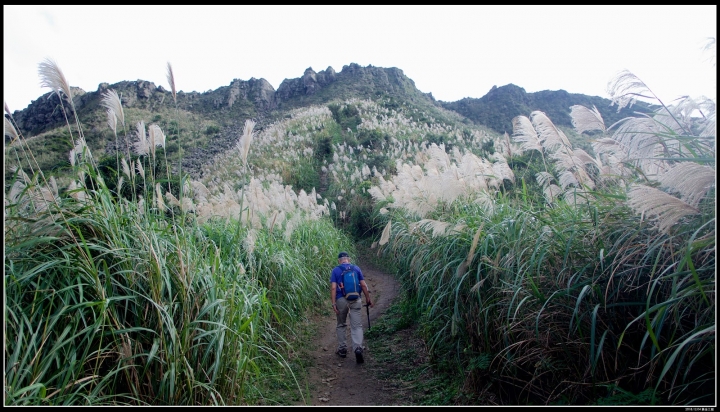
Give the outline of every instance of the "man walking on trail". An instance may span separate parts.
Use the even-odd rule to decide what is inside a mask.
[[[331,298],[332,306],[337,318],[337,330],[336,328],[338,348],[336,352],[340,357],[344,358],[347,356],[346,333],[346,321],[349,313],[351,331],[352,347],[355,354],[357,363],[364,363],[363,350],[363,338],[362,317],[361,312],[362,304],[360,296],[353,300],[347,299],[345,295],[345,288],[343,282],[343,273],[348,270],[353,270],[357,275],[358,280],[366,299],[366,304],[373,307],[369,292],[363,274],[358,266],[350,263],[350,258],[347,252],[340,252],[338,256],[338,265],[331,271]]]

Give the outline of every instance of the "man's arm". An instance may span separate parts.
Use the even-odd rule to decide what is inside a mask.
[[[366,299],[366,304],[372,307],[374,306],[370,297],[369,291],[366,283],[365,280],[361,280],[360,283],[362,289],[365,295]]]
[[[339,313],[336,305],[336,293],[337,283],[335,282],[331,282],[331,301],[332,307],[335,313]]]

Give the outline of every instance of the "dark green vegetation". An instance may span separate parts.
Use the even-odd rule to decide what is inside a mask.
[[[466,98],[453,102],[441,102],[443,107],[456,112],[471,120],[475,123],[484,125],[500,133],[512,133],[512,119],[520,115],[525,115],[536,110],[543,111],[557,126],[572,127],[569,107],[580,105],[587,107],[597,107],[605,122],[609,126],[626,117],[632,116],[634,112],[643,113],[652,113],[653,106],[643,102],[639,102],[631,108],[626,107],[618,110],[617,106],[611,106],[610,101],[604,98],[579,94],[572,94],[563,90],[555,91],[543,91],[532,93],[526,93],[524,89],[512,84],[499,87],[494,86],[486,95],[480,98]]]
[[[287,81],[275,92],[264,80],[234,81],[229,86],[207,93],[174,93],[145,82],[123,82],[89,93],[75,93],[62,83],[25,111],[6,117],[5,289],[6,296],[5,405],[279,405],[302,400],[301,377],[306,366],[292,348],[306,339],[306,318],[326,296],[326,278],[338,249],[352,249],[352,242],[373,243],[387,267],[401,277],[406,290],[400,303],[367,333],[370,339],[387,339],[377,356],[392,365],[398,390],[407,390],[411,404],[576,405],[712,405],[715,391],[715,102],[686,100],[684,106],[658,107],[611,127],[606,105],[588,96],[577,102],[561,92],[527,95],[513,86],[492,90],[495,98],[510,90],[509,105],[480,110],[504,121],[479,125],[416,90],[400,70],[349,65],[339,74],[330,69]],[[612,101],[624,108],[635,90],[619,88]],[[121,96],[107,113],[110,90]],[[617,81],[645,85],[628,73]],[[691,118],[687,106],[704,114]]]

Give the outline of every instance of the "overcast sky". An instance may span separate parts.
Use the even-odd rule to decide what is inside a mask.
[[[166,77],[167,62],[172,64],[177,90],[202,92],[229,85],[233,79],[265,78],[277,90],[283,80],[301,77],[308,66],[318,72],[330,66],[338,72],[349,63],[400,68],[422,92],[431,93],[437,100],[454,101],[467,97],[481,98],[494,86],[514,84],[528,91],[559,90],[608,98],[606,84],[619,70],[629,69],[667,102],[682,95],[716,97],[716,77],[715,54],[702,51],[708,37],[716,37],[717,5],[663,6],[249,6],[4,6],[4,100],[12,111],[22,109],[50,90],[39,87],[38,64],[46,58],[55,59],[71,86],[95,92],[99,84],[141,79],[169,88]]]

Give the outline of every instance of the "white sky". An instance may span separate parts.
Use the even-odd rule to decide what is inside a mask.
[[[605,85],[619,71],[626,68],[642,79],[666,103],[682,95],[716,97],[715,53],[702,52],[708,37],[716,37],[717,5],[659,6],[193,6],[4,6],[4,99],[11,111],[22,109],[50,90],[39,87],[38,64],[46,58],[55,59],[71,85],[95,92],[100,83],[143,79],[169,89],[166,77],[167,61],[172,64],[177,90],[202,92],[228,85],[235,79],[265,78],[277,90],[283,80],[301,77],[308,66],[318,72],[330,66],[338,72],[349,63],[400,68],[420,90],[444,101],[483,97],[492,87],[512,83],[528,91],[559,90],[608,98]]]

